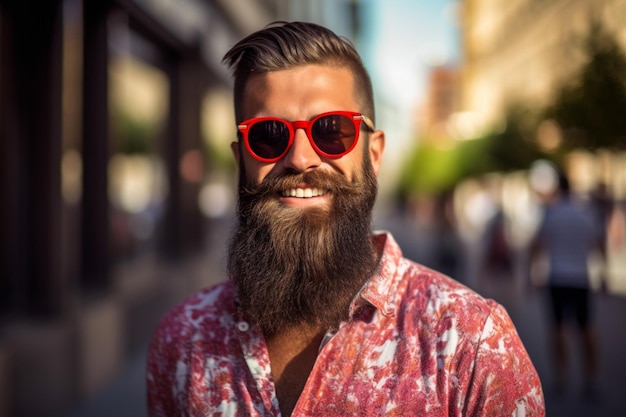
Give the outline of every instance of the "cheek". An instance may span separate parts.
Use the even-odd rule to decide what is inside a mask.
[[[356,147],[352,152],[342,158],[338,160],[334,163],[335,170],[343,175],[350,181],[354,181],[355,177],[358,177],[360,171],[362,171],[364,164],[369,158],[366,158],[363,147]]]
[[[269,164],[261,163],[249,157],[244,156],[239,168],[243,171],[241,174],[242,178],[245,178],[247,184],[252,184],[257,185],[261,183],[264,179],[271,171],[275,164]]]

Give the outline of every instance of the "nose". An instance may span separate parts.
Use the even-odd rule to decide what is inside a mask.
[[[318,167],[321,163],[321,158],[312,146],[306,134],[305,130],[301,128],[296,128],[294,134],[294,140],[292,145],[288,152],[282,159],[284,166],[297,172],[304,172],[312,168]]]

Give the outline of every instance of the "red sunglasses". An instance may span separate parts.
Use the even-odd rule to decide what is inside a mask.
[[[277,117],[261,117],[249,119],[238,125],[238,131],[242,134],[245,145],[248,151],[253,157],[262,162],[269,163],[276,162],[285,155],[293,144],[296,129],[303,128],[312,146],[319,155],[328,158],[339,158],[351,151],[357,143],[362,120],[369,131],[374,131],[373,122],[368,117],[356,112],[344,111],[333,111],[320,114],[308,121],[295,121],[291,122]]]

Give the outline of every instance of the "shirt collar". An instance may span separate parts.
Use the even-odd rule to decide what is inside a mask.
[[[381,258],[376,272],[365,284],[352,303],[350,309],[351,318],[357,311],[366,306],[370,305],[379,310],[383,315],[394,317],[397,306],[394,295],[397,293],[396,289],[401,279],[401,275],[398,271],[400,262],[402,255],[401,249],[393,237],[389,232],[374,232],[373,239],[376,248],[381,254]]]

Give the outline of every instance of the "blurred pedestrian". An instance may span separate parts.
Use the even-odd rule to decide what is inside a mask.
[[[533,243],[533,254],[543,251],[549,263],[547,283],[552,319],[552,331],[551,338],[554,369],[554,388],[560,395],[566,388],[568,378],[568,355],[566,339],[566,323],[575,321],[582,344],[584,355],[584,393],[592,398],[598,395],[598,344],[592,320],[592,293],[588,265],[589,257],[596,251],[604,256],[603,234],[601,225],[590,206],[574,198],[570,190],[570,184],[565,174],[560,173],[557,188],[546,206],[543,220]]]
[[[512,268],[512,260],[513,254],[507,234],[507,219],[502,208],[498,207],[496,212],[486,225],[484,235],[486,250],[484,265],[484,275],[488,277],[493,277],[497,279],[512,277],[513,273]]]
[[[537,373],[504,307],[482,297],[448,277],[404,258],[390,233],[371,233],[371,217],[385,140],[383,131],[375,129],[372,86],[358,53],[347,40],[316,24],[296,22],[273,24],[244,38],[228,52],[224,60],[235,72],[235,110],[239,140],[231,145],[240,173],[237,225],[228,252],[228,281],[200,291],[172,310],[161,322],[150,347],[148,362],[149,416],[276,415],[365,415],[544,416],[543,395]]]

